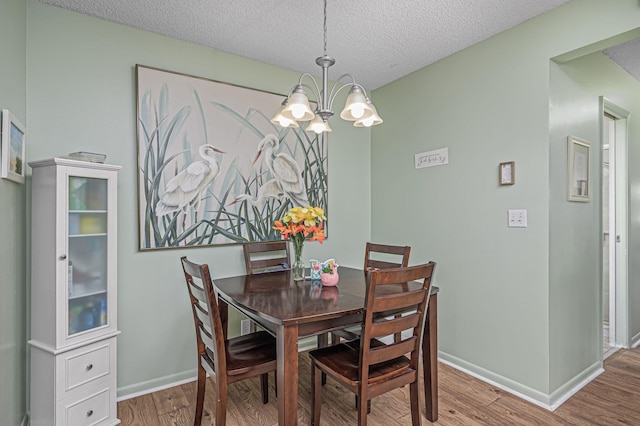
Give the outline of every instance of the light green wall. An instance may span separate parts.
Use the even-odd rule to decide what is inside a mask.
[[[27,325],[25,315],[27,294],[26,271],[26,186],[0,178],[0,204],[2,208],[2,226],[0,226],[0,287],[2,291],[0,299],[0,423],[11,425],[20,425],[26,414],[27,375],[26,352],[26,329]],[[24,0],[1,0],[0,5],[0,81],[0,109],[9,109],[20,122],[27,126],[26,113],[26,6]],[[27,143],[30,136],[27,130]]]
[[[457,364],[469,363],[541,391],[546,389],[546,377],[540,374],[546,367],[548,318],[545,306],[548,298],[546,287],[528,282],[546,282],[547,261],[547,169],[539,166],[546,163],[546,115],[548,102],[546,86],[546,62],[539,63],[534,56],[518,53],[534,48],[536,42],[518,38],[515,42],[505,34],[454,55],[375,92],[375,100],[386,124],[374,129],[372,141],[372,240],[385,241],[393,237],[412,245],[412,263],[436,260],[436,283],[440,286],[439,339],[441,353]],[[414,154],[445,147],[449,148],[449,165],[415,170],[413,162]],[[516,161],[516,185],[498,187],[498,164],[505,161]],[[524,229],[507,228],[507,209],[528,209],[529,228]],[[410,225],[403,227],[393,227],[399,213],[397,205],[409,209]],[[531,113],[522,113],[512,106],[519,99],[526,100]],[[390,163],[393,178],[384,172]],[[391,108],[399,103],[407,106],[401,109]]]
[[[108,154],[107,162],[124,166],[119,174],[118,249],[118,325],[122,333],[118,340],[118,395],[129,394],[194,376],[195,365],[193,324],[179,261],[180,256],[186,255],[197,261],[209,263],[214,278],[245,273],[240,246],[137,252],[137,161],[135,115],[135,63],[278,93],[286,93],[297,80],[297,73],[150,33],[103,21],[45,5],[30,0],[28,4],[28,96],[30,132],[29,159],[40,159],[82,150]],[[345,265],[360,265],[370,228],[370,131],[351,127],[335,119],[329,143],[329,201],[330,235],[323,245],[312,243],[305,246],[305,257],[334,257]],[[232,324],[231,333],[239,331],[239,324]]]
[[[550,388],[556,389],[588,367],[598,368],[601,360],[601,345],[594,344],[600,339],[602,326],[599,306],[600,302],[601,263],[598,256],[602,251],[600,240],[601,231],[600,220],[601,193],[599,189],[601,180],[601,158],[598,113],[598,97],[586,93],[572,79],[562,75],[553,61],[550,65],[550,170],[551,182],[558,183],[550,185],[551,208],[550,215],[550,270],[549,274],[551,327],[550,332]],[[577,136],[591,142],[591,203],[567,202],[567,135]],[[584,259],[593,259],[585,264]]]
[[[554,404],[555,392],[561,385],[599,361],[595,298],[598,275],[598,198],[586,206],[587,214],[572,222],[566,220],[572,209],[557,195],[566,187],[566,176],[560,173],[566,166],[549,136],[549,58],[635,28],[640,20],[638,1],[624,0],[613,3],[594,0],[574,1],[462,51],[375,91],[373,97],[385,123],[372,131],[372,239],[376,241],[402,241],[412,245],[412,263],[437,260],[436,284],[441,286],[439,316],[440,357],[545,404]],[[413,163],[414,153],[449,147],[449,165],[415,170]],[[498,163],[516,161],[516,183],[512,186],[498,186]],[[507,228],[507,209],[528,209],[528,229]],[[558,228],[575,239],[558,243],[553,233]],[[578,287],[588,273],[588,292],[578,294]],[[584,242],[594,243],[580,258]],[[569,279],[568,287],[560,288],[560,279]],[[562,340],[552,329],[563,329]],[[562,203],[559,213],[553,211]]]
[[[628,298],[630,308],[629,313],[628,336],[623,336],[623,341],[638,344],[640,329],[640,316],[634,307],[640,306],[640,286],[637,279],[640,275],[638,264],[640,253],[640,232],[637,215],[640,205],[637,188],[640,184],[640,165],[636,160],[640,146],[640,121],[636,119],[640,111],[640,83],[611,61],[603,53],[597,52],[560,65],[552,64],[551,81],[554,95],[551,102],[557,109],[556,117],[563,117],[559,120],[550,120],[557,125],[552,127],[552,144],[554,127],[558,127],[562,130],[567,127],[589,132],[583,137],[593,141],[595,155],[601,152],[598,97],[604,96],[613,103],[631,113],[628,122],[628,139],[629,213],[628,252],[629,282]],[[592,165],[598,172],[600,159],[595,157]],[[567,114],[562,111],[581,111],[581,113]],[[561,340],[562,330],[556,330],[558,334],[557,339]],[[566,149],[562,153],[566,162]],[[594,332],[599,332],[597,323]],[[581,108],[574,108],[577,103]]]

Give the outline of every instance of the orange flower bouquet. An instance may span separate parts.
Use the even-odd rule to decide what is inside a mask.
[[[326,219],[323,208],[307,206],[308,207],[295,207],[291,209],[284,215],[282,219],[274,222],[273,228],[279,232],[283,239],[290,239],[294,247],[294,262],[292,267],[295,281],[304,279],[304,265],[301,258],[302,256],[303,245],[305,240],[323,242],[326,237],[323,227],[323,223]]]

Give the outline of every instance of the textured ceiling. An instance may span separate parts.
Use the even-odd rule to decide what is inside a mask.
[[[640,81],[640,39],[635,39],[607,49],[603,51],[610,59],[617,63],[631,75]]]
[[[336,58],[336,65],[330,69],[330,79],[348,73],[368,90],[372,90],[567,2],[569,0],[329,0],[327,8],[327,54]],[[44,3],[199,44],[223,51],[301,72],[319,75],[321,70],[315,63],[315,58],[323,54],[323,2],[319,0],[38,0]]]

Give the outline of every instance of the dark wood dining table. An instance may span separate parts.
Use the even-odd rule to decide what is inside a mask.
[[[278,423],[282,426],[297,425],[298,367],[298,339],[319,335],[362,323],[367,271],[342,266],[339,270],[339,281],[337,287],[323,287],[319,281],[294,281],[291,271],[284,271],[224,278],[215,280],[225,334],[228,323],[228,305],[231,305],[275,336],[277,340],[277,355]],[[437,387],[437,288],[432,286],[423,339],[423,370],[427,420],[434,422],[438,419]],[[319,339],[321,346],[327,343],[325,339]]]

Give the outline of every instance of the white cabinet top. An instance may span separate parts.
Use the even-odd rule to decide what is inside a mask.
[[[43,167],[55,165],[88,168],[98,169],[105,170],[117,170],[121,169],[121,166],[101,163],[97,163],[75,160],[64,158],[55,157],[51,158],[42,160],[34,161],[28,163],[32,168]]]

